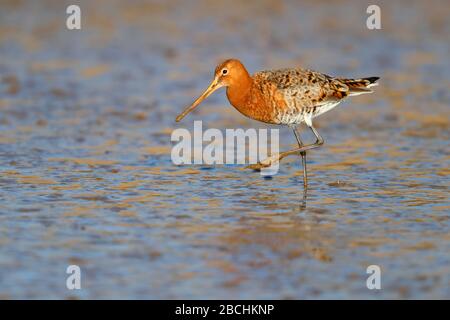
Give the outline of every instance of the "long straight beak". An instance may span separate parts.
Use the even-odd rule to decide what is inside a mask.
[[[199,104],[216,90],[223,86],[222,83],[221,85],[216,77],[211,83],[210,85],[198,99],[194,101],[192,105],[188,107],[180,114],[176,117],[176,122],[178,122],[182,120],[187,114],[196,108]]]

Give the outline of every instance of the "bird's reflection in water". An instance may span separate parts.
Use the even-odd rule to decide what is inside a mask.
[[[301,195],[300,201],[300,205],[299,207],[300,211],[304,211],[306,209],[307,199],[307,193],[308,191],[307,186],[304,186],[302,191],[300,191]]]
[[[263,211],[268,209],[276,211],[285,211],[299,213],[303,213],[307,208],[308,193],[309,189],[302,184],[300,188],[296,189],[295,194],[291,191],[286,191],[283,187],[279,188],[280,187],[273,188],[265,186],[258,186],[257,192],[250,199],[246,198],[242,201],[246,203],[251,202],[255,207],[259,207]],[[271,181],[277,178],[271,175],[263,176],[264,181]],[[241,187],[244,189],[248,188],[248,183]]]

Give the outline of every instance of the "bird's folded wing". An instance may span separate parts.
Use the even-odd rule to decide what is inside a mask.
[[[304,69],[297,68],[295,69],[284,69],[273,71],[263,71],[254,75],[277,87],[277,91],[281,93],[285,98],[287,102],[290,102],[301,108],[325,105],[331,103],[337,102],[347,96],[349,91],[349,87],[337,79],[321,73]]]

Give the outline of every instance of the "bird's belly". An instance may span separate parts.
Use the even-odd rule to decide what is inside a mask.
[[[295,111],[287,109],[277,115],[276,119],[276,123],[280,124],[289,125],[298,124],[306,122],[308,123],[310,120],[332,109],[337,106],[341,101],[335,102],[315,107],[309,108],[303,108],[299,111],[295,110]]]
[[[294,114],[290,113],[283,113],[277,117],[277,123],[286,125],[297,124],[301,123],[305,121],[304,119],[305,115],[304,113],[298,113]]]
[[[312,118],[314,118],[332,109],[338,105],[341,101],[337,101],[339,102],[336,102],[325,104],[319,107],[318,106],[314,113],[313,111]]]

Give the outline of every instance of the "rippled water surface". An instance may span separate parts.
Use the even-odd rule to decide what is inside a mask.
[[[449,9],[447,1],[382,1],[382,31],[369,31],[365,25],[367,2],[357,1],[284,3],[261,1],[249,4],[210,1],[200,2],[82,1],[82,31],[67,31],[64,1],[1,1],[0,10],[0,296],[4,298],[297,298],[450,298],[449,173],[450,34]],[[223,91],[216,93],[178,125],[173,118],[209,84],[216,63],[225,57],[239,57],[252,73],[262,69],[303,66],[341,77],[381,76],[380,85],[372,95],[354,97],[315,121],[326,142],[322,148],[308,153],[310,188],[304,206],[301,163],[297,156],[285,159],[278,174],[268,179],[239,165],[215,166],[174,166],[170,159],[172,129],[178,128],[193,129],[193,120],[203,120],[204,129],[269,127],[247,119],[230,107]],[[66,268],[71,263],[82,268],[82,290],[70,291],[65,288]],[[366,289],[366,267],[375,263],[382,268],[382,291]],[[296,146],[290,129],[280,129],[281,150]]]

